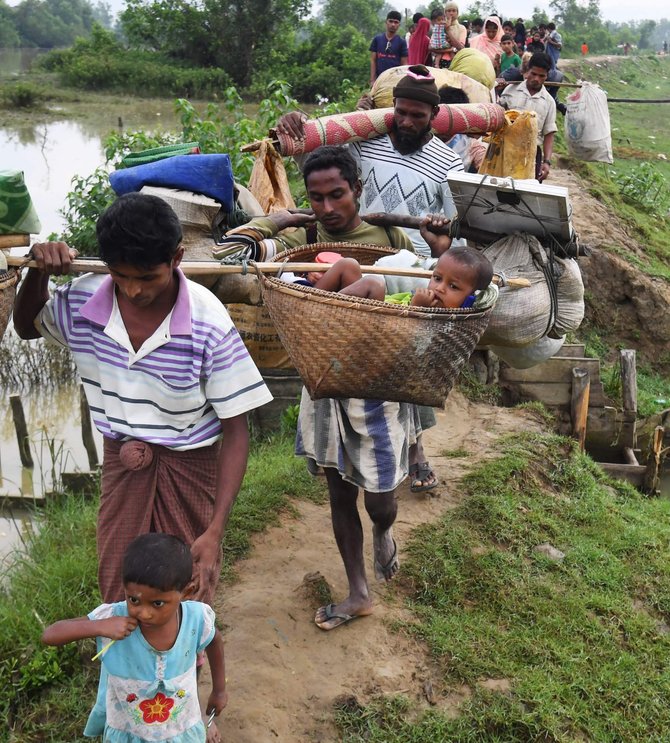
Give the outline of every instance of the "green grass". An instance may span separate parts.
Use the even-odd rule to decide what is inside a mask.
[[[3,692],[0,702],[0,719],[9,720],[9,726],[0,725],[0,741],[69,743],[80,740],[86,718],[93,704],[97,687],[98,665],[89,661],[95,651],[92,640],[55,649],[42,645],[40,639],[43,626],[59,619],[85,615],[101,602],[97,586],[95,532],[97,499],[86,501],[71,495],[48,505],[36,534],[27,540],[27,552],[16,554],[0,594],[0,682]],[[225,537],[223,578],[227,581],[234,580],[234,562],[249,552],[251,535],[278,521],[282,513],[292,512],[290,497],[323,500],[324,486],[308,474],[303,462],[292,454],[292,439],[284,435],[253,446],[243,487],[232,511]]]
[[[439,522],[415,529],[403,567],[402,586],[415,618],[397,628],[423,641],[441,673],[445,688],[468,685],[473,693],[460,707],[456,716],[435,710],[421,713],[408,698],[376,698],[365,707],[350,699],[339,705],[336,714],[344,742],[431,743],[436,740],[514,743],[518,741],[661,741],[670,739],[670,673],[667,662],[670,640],[661,622],[670,619],[670,502],[645,499],[630,487],[608,481],[594,462],[577,452],[573,442],[554,435],[524,434],[504,440],[500,458],[483,464],[464,479],[465,500]],[[554,562],[533,549],[546,541],[566,553],[562,562]],[[478,683],[485,679],[507,679],[510,692],[488,692]]]

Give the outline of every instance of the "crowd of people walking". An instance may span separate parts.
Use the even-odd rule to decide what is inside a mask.
[[[403,38],[399,33],[402,17],[398,11],[392,10],[387,15],[385,32],[374,37],[370,46],[371,58],[371,85],[383,71],[392,67],[407,64],[424,64],[430,67],[449,68],[455,55],[464,48],[476,49],[488,56],[498,75],[511,66],[521,67],[523,52],[545,52],[550,56],[552,70],[556,68],[562,48],[562,38],[553,22],[527,27],[523,18],[503,21],[498,15],[491,15],[484,19],[460,20],[458,3],[450,1],[444,7],[433,10],[429,18],[418,12],[414,14],[409,30]]]

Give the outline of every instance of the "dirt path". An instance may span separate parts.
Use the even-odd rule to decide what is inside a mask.
[[[389,630],[389,620],[403,616],[404,610],[391,585],[373,584],[376,613],[326,634],[312,623],[317,601],[302,586],[305,575],[319,570],[331,586],[335,599],[345,595],[345,576],[332,533],[328,504],[297,503],[299,518],[284,517],[282,525],[256,537],[250,557],[238,566],[239,582],[218,592],[216,611],[225,628],[227,670],[230,701],[219,727],[225,743],[333,741],[339,740],[331,721],[333,700],[341,694],[355,694],[360,700],[375,692],[403,693],[424,700],[423,683],[431,678],[441,706],[452,706],[463,698],[463,691],[442,692],[422,646]],[[407,484],[399,489],[399,514],[395,529],[401,555],[409,533],[417,524],[435,519],[459,502],[459,493],[454,484],[474,463],[493,454],[495,438],[508,431],[540,427],[528,412],[470,403],[456,391],[450,397],[445,412],[438,415],[438,425],[425,434],[426,449],[441,482],[434,496],[410,494]],[[469,453],[463,458],[446,458],[441,452],[463,448]],[[370,554],[370,522],[363,511],[367,550]],[[208,690],[208,679],[203,675],[202,691]],[[371,558],[368,553],[368,575],[372,575]]]

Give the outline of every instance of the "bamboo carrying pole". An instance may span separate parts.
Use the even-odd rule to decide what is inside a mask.
[[[182,261],[180,267],[186,275],[242,274],[248,272],[243,266],[222,264],[215,261]],[[274,274],[282,272],[288,268],[295,273],[320,272],[326,271],[333,264],[299,262],[283,263],[256,263],[252,265],[264,274]],[[424,278],[431,278],[432,271],[416,268],[398,268],[362,265],[361,270],[365,273],[372,274]],[[90,258],[77,258],[71,264],[71,273],[109,273],[108,267],[102,260]],[[25,257],[8,256],[8,265],[36,268],[37,264],[32,260],[26,261]],[[522,288],[530,286],[530,282],[526,279],[518,278],[506,278],[506,284],[511,287]]]
[[[611,98],[607,97],[607,103],[670,103],[670,99],[639,99],[617,98]],[[581,88],[584,86],[579,83],[554,82],[546,81],[543,83],[544,87],[561,88]],[[503,87],[503,85],[517,85],[524,81],[519,80],[517,81],[504,81],[496,86],[499,87]]]
[[[14,247],[24,247],[30,245],[30,234],[25,234],[21,233],[19,234],[0,234],[0,249],[6,249]]]
[[[588,413],[590,394],[590,375],[587,369],[580,368],[572,368],[571,408],[572,434],[579,444],[580,451],[584,451],[586,434]]]

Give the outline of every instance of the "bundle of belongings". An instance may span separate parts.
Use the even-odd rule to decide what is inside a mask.
[[[196,142],[180,145],[170,145],[131,154],[122,160],[125,167],[110,174],[110,184],[117,195],[138,191],[160,196],[174,208],[184,228],[184,240],[188,253],[192,247],[197,254],[199,247],[203,247],[203,258],[210,258],[209,251],[215,239],[230,227],[248,221],[250,208],[252,214],[258,213],[260,207],[245,188],[235,184],[229,156],[225,154],[201,154]]]
[[[502,238],[483,250],[493,265],[495,273],[527,279],[531,286],[518,290],[502,285],[498,301],[491,314],[488,326],[478,345],[488,347],[514,368],[526,368],[546,360],[560,348],[567,332],[578,329],[584,316],[584,288],[580,270],[575,259],[559,257],[551,248],[545,248],[535,236],[523,232]]]
[[[0,234],[21,234],[40,233],[41,225],[25,183],[23,171],[15,170],[0,170]]]

